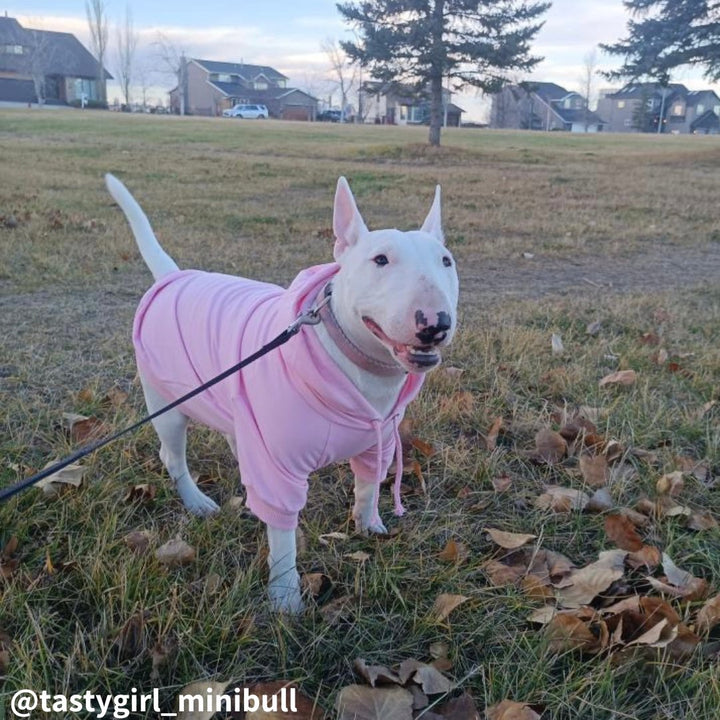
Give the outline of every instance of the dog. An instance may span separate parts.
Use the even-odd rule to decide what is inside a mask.
[[[288,289],[248,279],[179,268],[159,244],[142,209],[118,178],[106,175],[107,188],[128,219],[140,252],[156,281],[141,300],[134,319],[133,336],[139,375],[150,415],[257,350],[311,308],[321,322],[303,327],[289,342],[192,399],[152,420],[161,444],[160,457],[188,510],[200,516],[218,512],[218,505],[198,489],[186,465],[186,431],[189,418],[224,433],[237,459],[249,509],[267,525],[269,548],[269,596],[275,609],[298,613],[303,607],[296,563],[296,530],[299,513],[306,503],[309,473],[334,462],[349,459],[354,476],[353,519],[358,532],[387,533],[378,511],[379,486],[395,459],[395,513],[402,515],[399,486],[403,463],[398,428],[408,403],[418,394],[426,373],[437,366],[456,329],[459,282],[454,259],[446,247],[441,226],[441,190],[437,185],[432,206],[420,230],[403,232],[395,229],[367,230],[345,177],[338,178],[333,208],[334,262],[302,270]]]

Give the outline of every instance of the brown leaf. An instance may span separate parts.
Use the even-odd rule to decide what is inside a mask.
[[[428,695],[445,694],[453,687],[448,679],[433,666],[418,661],[414,659],[407,659],[401,663],[398,672],[399,679],[401,684],[406,684],[410,679],[421,686],[423,692]]]
[[[444,549],[438,554],[438,558],[444,562],[455,563],[460,563],[465,561],[469,555],[469,551],[467,547],[464,543],[459,543],[451,538],[447,543]]]
[[[45,478],[44,478],[34,486],[42,489],[45,494],[52,497],[58,494],[62,485],[69,485],[75,487],[79,487],[82,483],[86,470],[86,468],[77,463],[73,463]],[[58,461],[54,460],[46,464],[43,469],[50,467]]]
[[[115,407],[119,407],[123,405],[127,402],[129,396],[127,392],[116,386],[113,386],[106,394],[101,401],[102,405],[107,405]]]
[[[357,685],[343,687],[337,697],[335,706],[338,713],[337,720],[412,720],[412,714],[413,698],[410,692],[401,687],[381,688],[374,688]]]
[[[73,442],[78,443],[85,443],[98,438],[105,434],[109,431],[109,426],[104,422],[93,416],[90,417],[73,413],[63,413],[63,424]]]
[[[468,693],[464,693],[460,696],[448,701],[436,707],[437,714],[444,720],[480,720],[480,715],[474,702]]]
[[[689,529],[699,531],[709,530],[718,527],[718,521],[707,511],[703,512],[692,512],[686,525]]]
[[[369,560],[372,556],[366,552],[362,551],[356,551],[352,553],[347,553],[342,556],[346,558],[362,564]]]
[[[665,647],[665,652],[676,662],[686,661],[694,652],[697,647],[701,642],[701,638],[690,630],[681,622],[677,627],[677,636]]]
[[[181,690],[176,701],[176,711],[175,720],[210,720],[215,714],[217,699],[222,696],[230,683],[228,682],[199,681],[187,685]],[[190,703],[190,696],[201,697],[203,702]],[[207,703],[208,697],[213,697],[213,703]],[[204,708],[209,704],[213,705],[208,711]],[[202,707],[202,711],[195,708]]]
[[[545,625],[545,631],[549,647],[552,652],[557,653],[580,650],[592,653],[600,652],[604,648],[599,644],[598,639],[592,631],[586,621],[572,614],[557,614]]]
[[[684,487],[683,473],[680,470],[660,476],[656,484],[657,492],[662,495],[669,495],[675,497],[681,493]]]
[[[330,541],[334,540],[342,542],[349,540],[349,534],[342,532],[333,532],[329,533],[323,534],[318,537],[318,541],[323,545],[331,545]]]
[[[388,668],[384,666],[376,665],[367,665],[363,659],[359,658],[353,662],[354,669],[370,686],[375,687],[377,682],[384,683],[402,684],[399,676]]]
[[[634,552],[641,550],[643,546],[643,542],[630,519],[623,515],[608,515],[605,519],[605,532],[608,539],[620,548],[627,551]]]
[[[589,502],[590,498],[586,493],[574,489],[557,486],[547,486],[544,493],[537,497],[534,503],[536,508],[543,509],[548,509],[559,513],[570,512],[574,510],[583,510]]]
[[[248,688],[248,693],[260,700],[260,708],[256,710],[251,709],[245,713],[246,720],[322,720],[323,714],[313,701],[298,691],[296,683],[282,680],[255,684]],[[270,710],[263,709],[263,701]],[[293,699],[297,711],[293,710]]]
[[[608,588],[614,582],[624,575],[624,563],[627,552],[622,550],[612,550],[601,552],[597,561],[583,568],[575,570],[564,580],[558,586],[559,604],[565,607],[574,608],[589,604],[593,599]]]
[[[150,532],[146,530],[141,530],[139,531],[132,531],[123,538],[123,542],[135,553],[141,555],[145,553],[149,546],[152,536]]]
[[[138,611],[128,619],[119,632],[115,640],[114,645],[117,649],[117,657],[119,664],[137,657],[144,651],[146,642],[145,633],[145,624],[146,616],[144,611]]]
[[[594,488],[599,488],[607,485],[609,474],[607,457],[604,455],[592,455],[584,453],[580,456],[579,463],[580,470],[586,484]]]
[[[169,541],[156,550],[155,557],[160,563],[169,567],[179,566],[193,563],[196,558],[196,552],[194,548],[178,538]]]
[[[549,465],[553,465],[558,463],[565,457],[568,448],[566,440],[558,433],[548,429],[542,429],[536,434],[535,439],[536,453],[538,458]]]
[[[486,436],[485,440],[486,450],[490,452],[496,449],[499,433],[503,425],[503,421],[502,417],[497,417],[493,422]]]
[[[10,637],[7,633],[0,629],[0,678],[7,674],[10,663],[10,652],[12,645],[12,641]]]
[[[315,598],[317,598],[324,594],[332,588],[332,582],[328,576],[319,572],[314,573],[306,573],[301,576],[301,588]]]
[[[442,593],[436,599],[433,608],[431,612],[435,619],[440,622],[446,619],[454,609],[471,598],[465,596],[445,593]]]
[[[151,502],[155,497],[157,492],[157,488],[155,485],[145,484],[139,484],[130,488],[124,498],[124,502],[129,503],[139,503],[143,504]]]
[[[586,512],[597,513],[606,512],[615,506],[609,491],[605,486],[597,489],[590,498],[585,508]]]
[[[486,714],[487,720],[540,720],[541,716],[531,708],[530,704],[517,702],[510,700],[504,700],[500,703],[486,709]]]
[[[523,566],[509,566],[497,560],[490,560],[483,564],[482,568],[488,576],[493,586],[498,587],[513,585],[521,579],[526,574],[526,568]]]
[[[672,596],[693,600],[703,599],[708,596],[709,587],[706,580],[693,576],[692,574],[677,567],[667,554],[663,552],[663,569],[666,575],[665,580],[647,577],[648,582],[659,591]]]
[[[502,531],[494,528],[484,528],[483,530],[488,533],[493,542],[505,549],[516,549],[526,544],[538,536],[531,534],[525,534]]]
[[[504,492],[508,490],[512,484],[512,478],[508,475],[495,476],[491,481],[494,489],[498,493]]]
[[[18,544],[18,537],[12,535],[0,552],[0,578],[9,579],[13,576],[19,565],[19,559],[13,557],[17,550]]]
[[[696,628],[699,633],[706,634],[720,623],[720,594],[707,600],[698,612],[696,620]]]
[[[629,386],[635,383],[637,378],[637,373],[633,370],[622,370],[607,375],[599,381],[599,387],[604,387],[608,385],[618,385]]]
[[[640,550],[628,553],[626,560],[627,564],[630,568],[637,569],[644,567],[652,571],[660,565],[661,559],[661,553],[658,547],[644,544]]]

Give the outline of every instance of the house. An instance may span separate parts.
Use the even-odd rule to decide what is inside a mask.
[[[676,134],[720,134],[720,98],[711,90],[690,91],[683,84],[673,83],[663,86],[656,83],[631,83],[617,91],[605,91],[599,103],[599,109],[608,120],[608,129],[613,132],[657,132],[659,123],[661,123],[661,132]]]
[[[17,20],[6,15],[0,18],[0,104],[19,104],[40,103],[50,105],[80,105],[83,97],[90,103],[103,104],[106,96],[105,84],[112,77],[105,69],[101,87],[98,78],[98,62],[74,35],[67,33],[23,28]]]
[[[250,64],[213,61],[192,58],[185,61],[184,83],[185,87],[185,112],[190,114],[216,116],[236,104],[261,104],[266,106],[271,117],[295,120],[314,120],[317,113],[317,99],[301,90],[287,87],[287,77],[271,67]],[[172,110],[179,113],[181,102],[179,86],[170,91],[170,102]]]
[[[553,82],[529,82],[507,85],[499,92],[492,95],[490,127],[494,128],[581,132],[599,132],[605,128],[605,123],[597,113],[590,110],[585,98],[577,92],[569,91]]]
[[[410,125],[429,124],[430,108],[429,93],[419,93],[409,85],[395,82],[387,83],[369,81],[362,84],[359,93],[359,105],[362,121],[377,124]],[[451,92],[443,88],[443,125],[459,127],[464,110],[451,102]]]

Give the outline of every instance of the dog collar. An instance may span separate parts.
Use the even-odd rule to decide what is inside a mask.
[[[322,292],[323,299],[318,305],[317,312],[329,335],[340,351],[352,362],[360,368],[376,375],[389,377],[404,374],[404,370],[394,363],[385,363],[366,354],[349,339],[338,322],[331,306],[332,284],[328,283]]]

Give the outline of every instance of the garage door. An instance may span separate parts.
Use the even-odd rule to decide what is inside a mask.
[[[310,121],[310,108],[303,106],[287,106],[283,108],[281,118],[287,120]]]

